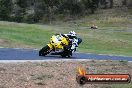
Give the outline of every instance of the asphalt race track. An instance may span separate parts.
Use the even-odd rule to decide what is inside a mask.
[[[120,56],[115,56],[103,55],[91,54],[79,53],[75,53],[74,52],[73,57],[69,58],[63,58],[60,56],[55,56],[51,55],[45,56],[39,56],[38,54],[38,50],[28,49],[21,49],[5,48],[0,48],[0,60],[49,60],[64,59],[74,59],[72,60],[77,59],[87,59],[91,60],[89,59],[104,60],[125,60],[132,61],[132,57]]]

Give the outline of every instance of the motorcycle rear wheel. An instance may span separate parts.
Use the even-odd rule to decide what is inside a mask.
[[[72,52],[70,50],[70,46],[66,46],[65,45],[64,50],[61,55],[64,59],[66,57],[70,58],[72,56]]]
[[[39,56],[44,56],[50,53],[50,48],[47,44],[46,46],[42,48],[39,52]]]

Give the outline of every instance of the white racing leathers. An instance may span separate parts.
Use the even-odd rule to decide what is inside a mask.
[[[73,53],[74,52],[76,51],[76,47],[78,47],[78,39],[74,38],[69,41],[72,41],[71,49]]]
[[[65,37],[69,38],[69,39],[71,42],[72,43],[71,48],[72,52],[75,52],[77,47],[78,47],[78,38],[75,36],[73,36],[73,37],[68,34],[62,34],[66,36]]]

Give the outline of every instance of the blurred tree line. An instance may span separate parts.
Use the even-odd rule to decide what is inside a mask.
[[[0,0],[0,20],[9,21],[21,22],[34,23],[43,21],[46,22],[51,22],[53,20],[59,19],[63,19],[63,17],[76,17],[85,15],[90,14],[94,14],[96,10],[96,9],[101,8],[105,9],[109,8],[113,8],[113,0]],[[122,4],[127,6],[127,0],[123,0]],[[131,6],[132,4],[132,0],[128,0],[131,1]]]

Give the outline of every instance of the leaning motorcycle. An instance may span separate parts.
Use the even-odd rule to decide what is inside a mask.
[[[50,39],[50,40],[49,44],[48,44],[42,48],[39,52],[39,56],[44,56],[49,54],[54,55],[61,55],[63,57],[71,57],[73,52],[77,51],[76,50],[76,49],[77,40],[76,39],[72,39],[72,41],[71,41],[67,38],[60,34],[57,34],[53,35]]]

